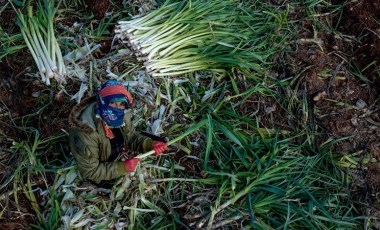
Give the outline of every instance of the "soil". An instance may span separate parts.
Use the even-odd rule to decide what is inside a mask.
[[[378,21],[380,17],[380,0],[370,1],[361,0],[349,2],[345,4],[340,14],[333,14],[319,19],[337,29],[332,33],[324,32],[311,26],[311,22],[303,21],[300,26],[301,30],[299,34],[299,39],[306,38],[299,41],[295,55],[287,58],[287,71],[298,73],[304,71],[300,80],[300,84],[305,86],[312,109],[312,115],[319,128],[328,134],[328,138],[340,139],[345,138],[336,145],[334,150],[345,154],[360,153],[361,156],[368,155],[379,160],[380,133],[379,100],[380,87],[379,80],[380,31]],[[361,178],[365,185],[354,195],[366,207],[363,213],[370,213],[375,217],[380,218],[379,196],[380,192],[380,164],[376,163],[364,164],[358,169],[361,173]],[[303,16],[301,11],[293,17],[300,20]],[[332,1],[333,4],[341,4],[347,1]],[[316,41],[308,42],[303,42],[310,37]],[[359,185],[353,184],[352,191],[356,190]]]
[[[345,154],[358,154],[363,157],[369,155],[380,161],[380,122],[379,111],[380,75],[379,68],[380,46],[380,0],[367,1],[363,0],[354,1],[332,0],[332,4],[345,4],[341,10],[333,14],[316,16],[321,23],[320,27],[313,26],[313,22],[305,20],[307,12],[302,6],[289,13],[290,20],[298,21],[297,43],[290,45],[294,53],[280,58],[276,67],[272,70],[274,75],[281,78],[300,76],[291,86],[301,98],[306,98],[309,106],[308,118],[300,110],[296,117],[290,118],[282,105],[271,97],[253,95],[240,110],[243,115],[258,110],[257,116],[262,127],[279,129],[289,131],[298,131],[303,128],[303,124],[310,122],[315,125],[316,130],[326,135],[320,140],[321,144],[329,138],[342,139],[335,147],[334,151]],[[39,130],[43,138],[59,133],[67,128],[67,120],[70,109],[74,103],[65,95],[59,100],[54,99],[60,89],[53,87],[48,88],[37,81],[25,75],[32,62],[31,57],[25,52],[20,52],[15,56],[10,56],[0,61],[0,110],[0,151],[10,147],[13,141],[24,138],[26,133],[13,127],[13,122],[31,124]],[[351,190],[362,213],[380,218],[380,163],[363,164],[355,170],[358,182],[352,184]],[[22,207],[23,202],[19,202],[19,211],[0,219],[0,225],[9,229],[27,229],[27,223],[31,220],[29,207]],[[96,19],[100,19],[114,8],[109,1],[97,1],[85,0]],[[7,8],[8,13],[1,14],[0,26],[13,32],[18,28],[12,23],[16,17],[13,11]],[[0,164],[0,179],[4,179],[14,163],[14,157]],[[188,170],[195,173],[200,172],[197,163],[190,159],[183,159]],[[322,26],[323,23],[330,25],[335,31],[329,31]],[[105,45],[111,45],[111,39],[103,41]],[[22,117],[29,114],[34,114],[25,121]],[[271,1],[280,5],[287,1]],[[35,114],[45,104],[45,109]],[[287,92],[277,92],[280,96]],[[122,1],[113,1],[120,5]]]
[[[380,74],[379,70],[380,38],[379,20],[380,16],[380,0],[372,1],[359,0],[346,3],[346,1],[332,1],[332,4],[344,4],[344,7],[334,14],[319,15],[317,19],[320,23],[320,27],[316,27],[312,21],[304,20],[308,13],[305,8],[300,7],[290,12],[289,19],[298,22],[297,43],[290,46],[294,53],[287,56],[278,58],[278,63],[271,74],[275,77],[282,79],[299,76],[298,80],[294,80],[290,87],[297,92],[297,96],[300,100],[307,99],[308,105],[308,111],[303,111],[299,106],[289,111],[287,106],[280,99],[277,103],[272,97],[257,95],[252,95],[245,105],[239,108],[239,113],[248,115],[257,110],[257,118],[261,126],[269,129],[274,128],[290,132],[298,132],[307,128],[325,134],[319,141],[320,145],[329,139],[339,140],[332,150],[338,154],[354,154],[359,156],[364,160],[366,155],[380,161],[380,119],[379,115],[380,101]],[[352,184],[351,190],[361,212],[374,217],[380,219],[380,163],[363,163],[350,173],[356,178]],[[288,92],[277,92],[278,98],[286,98]],[[330,25],[335,31],[326,30],[323,25]],[[272,1],[272,3],[283,5],[287,1]],[[295,116],[288,116],[290,112]]]

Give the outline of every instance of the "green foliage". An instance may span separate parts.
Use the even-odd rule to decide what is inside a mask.
[[[199,70],[205,70],[220,71],[234,67],[251,69],[252,71],[261,72],[265,65],[269,65],[271,57],[282,47],[286,34],[278,34],[286,20],[286,12],[282,14],[277,13],[275,8],[271,8],[267,5],[258,3],[257,9],[250,8],[245,4],[237,4],[232,1],[208,1],[199,0],[195,1],[167,1],[159,8],[142,17],[127,21],[120,21],[116,30],[116,36],[128,44],[144,63],[148,72],[154,76],[175,76]]]
[[[22,42],[23,40],[22,36],[19,32],[19,34],[10,34],[12,35],[7,34],[4,30],[2,30],[0,26],[0,60],[6,57],[16,53],[21,50],[25,48],[27,46]]]
[[[86,37],[96,40],[106,39],[111,37],[112,35],[111,29],[116,25],[115,24],[114,22],[117,15],[112,15],[110,16],[102,19],[93,23],[90,23],[89,27],[84,28],[84,33]]]
[[[210,46],[203,47],[206,59],[219,52],[228,50],[232,56],[213,56],[213,61],[230,64],[224,68],[203,68],[173,77],[144,78],[153,86],[147,94],[136,94],[136,102],[142,101],[157,110],[151,114],[144,106],[136,107],[136,124],[145,119],[153,122],[158,116],[162,121],[163,135],[170,139],[171,149],[167,156],[145,159],[136,172],[118,179],[110,190],[93,187],[86,188],[71,156],[66,155],[64,162],[46,157],[51,147],[65,142],[66,134],[42,138],[36,128],[29,126],[33,117],[42,113],[49,105],[43,97],[35,113],[11,121],[23,127],[26,136],[15,141],[10,151],[17,156],[17,163],[11,176],[1,185],[0,190],[12,185],[15,203],[19,203],[19,190],[25,194],[37,218],[32,226],[37,229],[78,228],[104,229],[109,228],[148,229],[238,228],[253,229],[358,229],[364,223],[356,211],[347,188],[347,178],[344,170],[336,165],[346,166],[346,162],[339,162],[331,148],[336,142],[329,142],[319,145],[319,134],[310,120],[311,106],[307,97],[298,93],[301,89],[298,81],[302,73],[297,74],[290,79],[278,79],[270,74],[273,59],[289,51],[287,34],[295,29],[288,19],[288,9],[292,9],[293,4],[304,4],[307,14],[318,28],[316,10],[325,5],[324,1],[293,2],[281,7],[253,0],[236,2],[245,29],[238,35],[239,28],[234,28],[235,37],[244,38],[231,47],[230,41],[224,41],[220,47]],[[90,43],[111,38],[113,25],[122,17],[124,12],[118,12],[99,21],[93,20],[91,13],[81,14],[85,1],[63,0],[57,12],[60,19],[71,16],[75,20],[59,24],[57,40],[64,42],[67,51],[80,45],[70,41],[84,36]],[[84,69],[82,73],[91,75],[93,83],[102,80],[98,75],[131,81],[131,70],[143,68],[136,61],[108,53],[104,60],[98,60],[91,55],[91,70]],[[19,50],[20,35],[9,35],[0,29],[1,48],[0,59]],[[279,128],[265,121],[272,115],[260,107],[263,102],[268,106],[277,106],[276,112],[284,112],[286,119],[294,124]],[[120,67],[121,76],[112,75],[110,68]],[[345,156],[344,160],[357,162],[356,156]],[[81,30],[72,25],[76,19],[80,19]],[[183,10],[183,6],[192,2],[184,1],[178,7],[177,11]],[[256,31],[258,37],[251,37],[246,33]],[[248,18],[248,11],[255,14],[253,18]],[[116,64],[122,62],[128,63],[121,67]],[[209,25],[219,27],[210,20]],[[40,189],[46,193],[36,195]],[[247,52],[239,53],[244,46]],[[219,2],[229,7],[233,4]],[[40,197],[46,202],[41,204]],[[42,186],[37,180],[43,180]],[[153,154],[149,152],[142,156]]]
[[[59,222],[61,217],[60,207],[53,187],[50,187],[48,177],[50,176],[48,172],[55,170],[47,169],[41,161],[42,157],[41,151],[46,144],[52,143],[50,137],[49,139],[41,140],[39,132],[35,130],[28,135],[28,141],[14,142],[12,148],[12,149],[19,157],[17,167],[14,171],[12,176],[9,181],[7,181],[0,187],[4,187],[13,180],[13,191],[21,190],[29,202],[34,211],[37,218],[38,225],[32,225],[37,229],[56,229],[60,226]],[[41,201],[38,198],[37,191],[48,191],[49,202],[42,209],[40,205]],[[14,198],[17,205],[18,203],[18,193],[14,192]],[[44,183],[37,183],[37,181],[41,181]],[[49,213],[45,211],[49,209]]]

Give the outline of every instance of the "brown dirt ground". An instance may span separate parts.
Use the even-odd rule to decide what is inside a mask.
[[[335,31],[328,32],[320,28],[314,28],[312,22],[303,20],[307,14],[302,6],[290,14],[291,19],[299,21],[298,44],[293,46],[295,51],[293,55],[288,55],[278,69],[276,75],[280,77],[293,76],[299,73],[303,72],[297,82],[298,90],[297,94],[308,99],[310,109],[311,120],[317,124],[318,130],[325,132],[328,137],[338,138],[349,137],[337,145],[335,150],[340,152],[370,154],[380,161],[380,153],[379,80],[380,32],[379,26],[380,16],[380,0],[369,1],[359,0],[346,3],[341,13],[321,16],[317,19],[335,27]],[[0,139],[1,147],[5,148],[10,146],[12,138],[19,139],[23,134],[10,126],[12,120],[34,112],[44,104],[49,103],[48,107],[40,114],[31,118],[33,123],[40,129],[43,137],[53,135],[66,128],[68,113],[73,104],[67,96],[61,103],[53,100],[59,89],[46,90],[45,86],[23,75],[28,67],[25,63],[32,63],[30,57],[24,53],[19,53],[17,57],[8,57],[0,62],[0,130],[8,135],[10,139]],[[302,128],[298,119],[304,119],[302,113],[297,117],[291,119],[287,116],[287,112],[270,97],[259,97],[255,95],[248,100],[249,104],[240,110],[245,114],[259,107],[259,112],[258,116],[263,127],[279,128],[285,130],[298,130]],[[353,185],[352,190],[355,194],[359,204],[366,208],[362,212],[380,218],[380,167],[379,162],[362,166],[359,170],[361,175],[360,179],[365,182],[360,185]],[[9,204],[10,210],[15,210],[14,214],[0,220],[0,225],[9,229],[27,229],[30,210],[22,206],[22,201],[19,207],[21,211],[17,211],[15,205]],[[94,17],[98,19],[103,17],[112,7],[107,0],[95,5],[97,1],[85,0],[89,7],[94,13]],[[16,30],[15,25],[10,23],[15,16],[11,10],[0,17],[0,27]],[[1,177],[4,178],[6,174],[4,165],[0,163]],[[332,4],[340,4],[347,1],[333,0]],[[354,69],[360,69],[356,77],[352,74]],[[194,166],[188,168],[196,172],[198,168]],[[40,92],[38,97],[31,96],[36,92]],[[306,39],[313,39],[316,31],[316,39],[312,41]],[[192,165],[191,159],[185,159],[190,162],[187,165]],[[270,109],[275,109],[275,113],[270,113]],[[109,40],[104,43],[109,44]]]
[[[319,140],[320,144],[331,138],[336,140],[343,139],[334,146],[334,152],[345,154],[359,154],[359,156],[371,156],[380,161],[380,121],[379,112],[380,76],[379,67],[380,45],[380,0],[370,1],[361,0],[348,2],[336,0],[331,4],[345,4],[341,11],[333,14],[319,15],[316,19],[321,25],[316,27],[314,22],[303,19],[310,17],[302,6],[290,12],[289,19],[298,22],[297,43],[290,46],[294,53],[278,59],[278,64],[272,72],[273,76],[282,79],[299,75],[299,79],[291,84],[291,90],[295,90],[299,100],[307,99],[308,105],[307,116],[299,105],[292,108],[280,101],[276,102],[272,97],[254,95],[238,110],[242,114],[250,114],[254,111],[258,111],[257,116],[262,127],[271,128],[295,132],[308,128],[326,134]],[[352,172],[355,181],[352,185],[351,190],[361,212],[380,219],[380,163],[362,164]],[[329,25],[336,30],[330,31],[325,29],[322,24]],[[288,92],[277,92],[279,98],[287,96]],[[282,5],[288,1],[272,1],[272,3]]]
[[[300,81],[305,87],[316,123],[329,137],[338,138],[349,137],[335,146],[335,151],[346,153],[355,153],[368,154],[380,161],[380,153],[379,148],[380,144],[379,89],[379,75],[380,33],[379,25],[380,13],[380,0],[370,1],[360,0],[346,3],[341,13],[319,18],[337,29],[330,33],[313,28],[310,21],[302,21],[299,38],[314,38],[315,31],[318,43],[299,40],[296,54],[287,59],[287,63],[295,73],[305,70]],[[356,195],[358,200],[365,208],[364,212],[380,219],[380,207],[379,203],[380,193],[380,163],[375,163],[364,165],[359,169],[362,173],[361,179],[366,182]],[[298,12],[294,17],[302,19],[302,12]],[[357,71],[357,76],[353,76],[354,67],[362,71]],[[347,1],[333,1],[334,4],[343,3]],[[353,184],[354,191],[358,185]]]

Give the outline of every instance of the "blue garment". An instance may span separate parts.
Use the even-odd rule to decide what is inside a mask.
[[[122,86],[118,81],[114,80],[108,80],[101,86],[98,92],[97,97],[97,102],[98,102],[96,110],[96,114],[111,128],[118,128],[124,125],[124,115],[125,109],[129,108],[129,102],[125,95],[121,93],[120,88]],[[120,102],[122,101],[126,102],[126,106],[124,109],[115,108],[108,105],[112,102]],[[108,91],[108,94],[103,94],[104,91]],[[117,89],[119,86],[119,92]],[[124,88],[121,89],[126,91]]]
[[[123,126],[124,124],[124,111],[126,110],[122,109],[116,108],[106,105],[99,104],[96,110],[96,114],[111,128],[118,128]]]

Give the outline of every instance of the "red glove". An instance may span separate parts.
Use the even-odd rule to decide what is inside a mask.
[[[129,159],[124,162],[125,163],[125,167],[127,172],[131,172],[135,171],[136,167],[139,161],[140,163],[141,159],[137,158],[131,158],[133,159]]]
[[[155,152],[154,154],[157,156],[158,155],[159,155],[168,150],[168,145],[166,143],[157,141],[153,141],[152,146]]]

